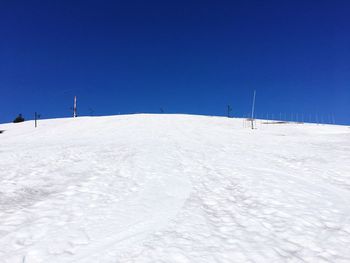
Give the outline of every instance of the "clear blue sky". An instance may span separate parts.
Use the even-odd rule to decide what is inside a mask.
[[[70,116],[74,95],[78,96],[78,115],[89,115],[92,108],[95,115],[142,112],[158,113],[161,107],[167,113],[183,113],[217,115],[225,115],[226,104],[231,104],[235,115],[241,115],[250,111],[253,89],[257,90],[256,114],[303,113],[307,115],[317,113],[325,118],[334,113],[337,123],[350,124],[350,1],[297,0],[291,1],[256,1],[250,0],[232,1],[74,1],[0,1],[0,123],[12,121],[19,112],[31,120],[36,110],[46,118]]]

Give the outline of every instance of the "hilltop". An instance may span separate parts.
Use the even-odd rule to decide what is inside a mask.
[[[55,262],[285,262],[350,262],[350,129],[345,126],[306,124],[284,124],[268,125],[258,121],[257,129],[251,131],[242,119],[185,115],[156,115],[141,114],[103,117],[87,117],[41,120],[35,129],[32,121],[15,124],[1,124],[0,129],[5,131],[0,136],[0,262],[22,263]]]

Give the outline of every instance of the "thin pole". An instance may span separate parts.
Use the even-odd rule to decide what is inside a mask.
[[[254,116],[255,104],[256,90],[254,90],[253,101],[252,107],[251,122],[251,128],[254,129]]]
[[[37,112],[35,112],[35,129],[37,126]]]
[[[229,105],[227,105],[227,117],[230,118],[230,113],[232,110],[231,106]]]
[[[74,97],[74,103],[73,112],[73,116],[74,118],[77,117],[77,99],[75,95]]]

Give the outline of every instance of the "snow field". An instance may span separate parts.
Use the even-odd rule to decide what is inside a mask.
[[[275,125],[271,127],[260,125],[253,131],[242,126],[242,120],[213,117],[178,115],[128,115],[120,116],[49,120],[41,121],[35,130],[31,122],[1,125],[1,130],[7,130],[0,137],[0,262],[350,262],[350,129],[342,126],[312,125]]]

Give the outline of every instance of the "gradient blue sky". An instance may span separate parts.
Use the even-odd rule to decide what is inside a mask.
[[[204,1],[28,1],[0,1],[0,123],[12,121],[17,114],[22,113],[26,119],[32,119],[36,110],[46,118],[70,116],[74,95],[78,96],[78,115],[89,115],[92,109],[95,115],[142,112],[158,113],[161,107],[167,113],[183,113],[217,115],[225,115],[226,105],[231,103],[234,115],[241,115],[250,111],[253,89],[257,90],[256,114],[303,113],[307,115],[317,113],[326,120],[333,113],[338,123],[350,124],[350,1],[286,1]]]

